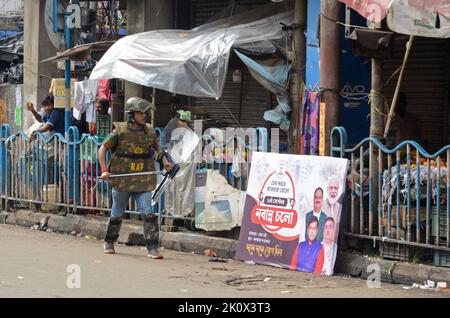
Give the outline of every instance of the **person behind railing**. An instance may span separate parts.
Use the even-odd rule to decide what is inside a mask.
[[[97,116],[96,123],[94,124],[93,131],[101,141],[108,136],[111,132],[112,125],[110,112],[111,111],[110,104],[109,100],[105,99],[106,98],[101,98],[96,101],[96,105]]]
[[[102,174],[99,179],[109,179],[110,174],[121,174],[138,173],[155,171],[154,160],[162,163],[167,171],[171,171],[173,167],[165,157],[160,147],[156,133],[152,126],[146,123],[148,110],[154,106],[147,101],[138,97],[132,97],[125,103],[125,109],[127,113],[127,122],[113,124],[115,128],[102,144],[99,151],[99,160]],[[152,192],[156,186],[156,175],[150,176],[134,176],[111,179],[113,205],[105,236],[104,253],[115,254],[114,243],[118,239],[123,215],[127,207],[130,196],[134,197],[144,222],[144,243],[148,251],[148,256],[154,259],[163,259],[163,255],[158,252],[158,237],[159,233],[157,216],[152,210]],[[108,168],[106,158],[108,149],[111,151],[111,160]]]
[[[64,122],[65,124],[63,112],[59,110],[54,108],[54,100],[52,96],[47,96],[41,103],[42,107],[44,111],[44,115],[39,114],[34,108],[34,106],[31,102],[27,102],[27,109],[32,113],[34,117],[39,123],[44,123],[38,128],[31,130],[31,135],[36,132],[44,133],[48,131],[62,134],[63,136],[65,131]]]
[[[403,141],[408,140],[412,140],[417,142],[420,144],[424,143],[423,137],[418,120],[412,113],[408,111],[408,103],[407,96],[405,92],[400,92],[399,95],[396,110],[390,126],[386,143],[389,148],[394,147]]]

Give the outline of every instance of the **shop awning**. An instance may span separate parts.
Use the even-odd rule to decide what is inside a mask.
[[[107,51],[116,41],[103,41],[101,42],[96,42],[84,44],[82,45],[78,45],[74,47],[45,60],[41,61],[41,63],[51,61],[58,61],[58,60],[70,58],[75,61],[83,61],[89,58],[90,54],[97,51]]]
[[[450,38],[450,1],[446,0],[338,0],[353,9],[367,19],[378,23],[386,17],[389,29],[395,32],[409,35],[439,38]]]
[[[262,10],[246,12],[213,22],[188,31],[180,30],[160,30],[145,32],[127,36],[117,41],[104,55],[91,73],[90,79],[104,79],[119,78],[142,85],[188,96],[220,98],[225,81],[231,48],[236,48],[251,54],[271,54],[286,47],[278,44],[276,40],[283,40],[288,35],[282,29],[281,23],[292,25],[293,12],[284,10],[273,10],[273,7],[267,7]]]
[[[393,31],[399,33],[425,37],[442,38],[450,38],[450,1],[446,0],[409,0],[407,1],[394,1],[389,9],[387,17],[388,27]]]

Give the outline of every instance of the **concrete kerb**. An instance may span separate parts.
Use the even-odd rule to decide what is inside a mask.
[[[400,262],[368,257],[358,254],[338,253],[335,268],[335,273],[366,279],[375,272],[373,268],[368,266],[376,264],[380,271],[382,282],[410,285],[414,283],[423,284],[427,279],[437,282],[446,282],[450,285],[450,268],[438,267]],[[40,227],[45,226],[55,232],[68,234],[73,233],[92,236],[101,240],[105,237],[107,221],[98,220],[76,215],[61,216],[20,210],[14,213],[8,212],[0,212],[0,223],[28,227],[38,224]],[[201,254],[207,249],[214,251],[219,257],[234,258],[236,249],[237,241],[225,238],[207,236],[199,233],[173,232],[160,232],[160,245],[167,249],[185,252],[193,252]],[[118,242],[130,245],[143,245],[143,229],[141,225],[123,223]]]
[[[349,254],[339,253],[337,257],[335,269],[336,273],[348,275],[354,277],[358,277],[367,280],[371,275],[375,273],[375,267],[369,265],[379,265],[376,267],[380,274],[381,282],[398,284],[411,285],[415,283],[420,284],[424,284],[427,280],[431,280],[435,282],[445,282],[450,285],[450,268],[438,267],[420,264],[414,264],[369,257],[356,254]]]
[[[8,213],[2,212],[0,212],[0,224],[6,224],[7,214]]]

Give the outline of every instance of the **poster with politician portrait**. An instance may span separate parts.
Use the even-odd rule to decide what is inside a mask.
[[[243,219],[236,254],[237,259],[246,261],[251,260],[257,263],[323,275],[332,275],[337,251],[337,241],[342,210],[342,201],[345,194],[345,182],[349,160],[345,159],[327,157],[305,156],[258,152],[253,155],[247,190]]]

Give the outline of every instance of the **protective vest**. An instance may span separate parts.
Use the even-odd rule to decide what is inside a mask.
[[[129,128],[127,123],[113,123],[118,133],[118,143],[111,157],[109,168],[111,174],[121,174],[132,173],[149,172],[155,170],[153,157],[156,158],[155,150],[151,148],[157,136],[155,130],[148,123],[144,128],[145,135],[140,132],[133,131]],[[153,191],[156,185],[156,175],[150,175],[148,176],[139,176],[116,178],[110,179],[110,185],[119,191],[128,192],[146,192]]]

